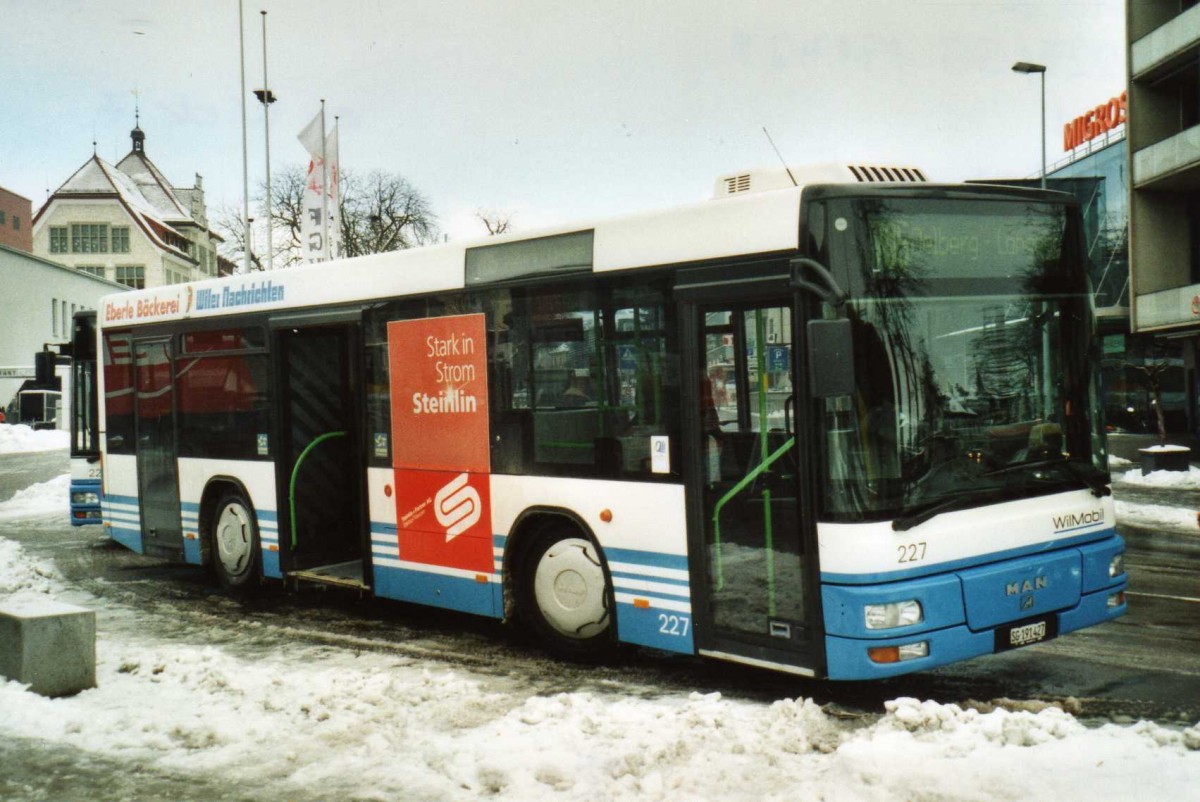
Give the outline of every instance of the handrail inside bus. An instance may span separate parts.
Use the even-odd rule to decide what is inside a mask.
[[[714,505],[712,521],[714,529],[714,546],[716,547],[715,564],[717,575],[717,590],[723,589],[724,582],[720,543],[720,531],[719,516],[722,509],[729,501],[754,481],[774,463],[795,445],[796,440],[794,436],[786,441],[777,449],[751,470]],[[773,587],[773,577],[769,577],[769,584]]]
[[[292,472],[289,484],[289,516],[291,535],[291,548],[295,550],[297,543],[297,526],[295,510],[295,488],[300,466],[312,450],[318,445],[327,440],[347,435],[347,431],[337,431],[320,435],[307,445],[297,459]]]

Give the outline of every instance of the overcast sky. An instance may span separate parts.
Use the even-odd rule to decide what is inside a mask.
[[[263,85],[261,10],[267,10],[269,84],[280,100],[271,109],[271,151],[274,168],[308,160],[295,137],[326,98],[329,125],[340,115],[342,167],[353,172],[380,168],[404,175],[429,198],[443,228],[453,236],[484,233],[472,216],[477,207],[511,210],[518,229],[702,200],[720,173],[779,163],[761,128],[766,127],[791,165],[849,159],[919,166],[936,180],[1035,175],[1039,165],[1039,78],[1011,72],[1017,60],[1046,64],[1047,160],[1061,159],[1063,123],[1123,91],[1123,4],[1118,0],[743,0],[323,0],[245,0],[247,92]],[[35,209],[93,153],[113,163],[129,151],[136,88],[148,154],[176,185],[189,186],[202,173],[210,210],[223,203],[240,207],[242,190],[237,0],[0,0],[0,185],[32,199]],[[264,162],[263,110],[251,95],[248,110],[251,185],[261,182]]]

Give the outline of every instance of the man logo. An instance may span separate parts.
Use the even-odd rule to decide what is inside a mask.
[[[481,519],[482,507],[478,492],[467,484],[469,475],[464,471],[435,493],[434,503],[435,513],[438,523],[446,528],[446,539],[447,543],[476,524]]]
[[[1035,602],[1035,598],[1032,594],[1022,597],[1021,602],[1021,610],[1028,610],[1033,608]]]

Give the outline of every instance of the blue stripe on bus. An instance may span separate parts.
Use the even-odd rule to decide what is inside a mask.
[[[199,539],[184,537],[183,542],[184,563],[196,565],[201,565],[201,552]]]
[[[688,558],[684,555],[676,555],[657,552],[617,548],[605,548],[604,552],[609,562],[631,563],[650,567],[688,571]]]
[[[278,551],[273,551],[266,549],[261,549],[262,567],[263,576],[267,578],[278,579],[283,579],[280,563],[280,557]]]
[[[694,655],[693,623],[691,614],[653,608],[640,608],[628,603],[618,602],[616,606],[619,641],[662,650]]]
[[[1034,555],[1114,537],[1117,531],[1110,527],[1083,535],[1046,541],[1034,545],[1021,547],[908,569],[884,572],[853,574],[821,572],[821,581],[839,584],[869,584],[919,578],[1017,557]]]
[[[501,617],[503,608],[501,583],[481,582],[468,578],[375,564],[373,568],[374,574],[375,596],[497,618]]]
[[[144,551],[141,532],[135,529],[113,526],[109,526],[107,529],[112,540],[125,547],[139,554],[143,554]]]
[[[680,579],[663,577],[651,574],[636,573],[624,571],[610,570],[610,573],[614,581],[618,579],[628,579],[632,580],[653,582],[676,586],[686,589],[690,588],[690,581],[687,579]]]
[[[398,533],[398,528],[396,524],[383,523],[372,521],[370,525],[370,530],[371,534],[379,534],[394,535]]]

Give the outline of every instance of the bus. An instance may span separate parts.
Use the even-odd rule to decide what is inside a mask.
[[[66,350],[70,357],[70,379],[67,402],[69,406],[71,439],[69,452],[70,458],[69,517],[73,526],[102,524],[102,514],[100,498],[102,489],[101,456],[98,432],[98,414],[96,364],[97,331],[95,310],[84,310],[74,313],[71,342]]]
[[[96,325],[103,523],[112,539],[134,551],[207,567],[232,591],[266,583],[335,585],[381,598],[515,621],[556,654],[588,658],[624,643],[842,681],[880,678],[1032,645],[1125,613],[1124,541],[1116,534],[1098,392],[1092,300],[1076,202],[1062,193],[994,186],[930,184],[912,168],[846,165],[800,173],[796,186],[783,186],[767,171],[718,180],[716,198],[676,208],[580,225],[136,291],[104,298]]]

